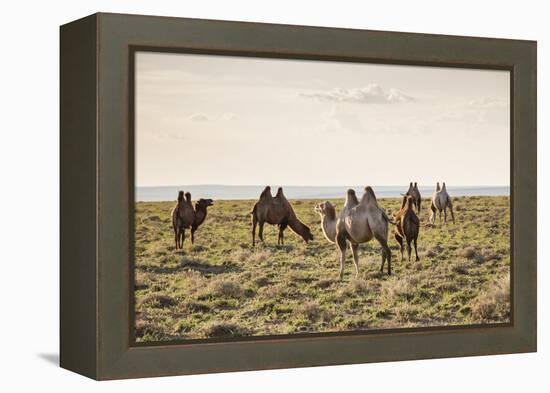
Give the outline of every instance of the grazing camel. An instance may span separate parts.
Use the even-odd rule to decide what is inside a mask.
[[[280,186],[275,197],[271,196],[271,188],[267,185],[260,196],[259,201],[255,204],[251,213],[252,217],[252,245],[255,246],[256,225],[259,226],[258,236],[262,242],[264,241],[263,234],[263,228],[265,223],[279,226],[278,244],[284,244],[284,231],[286,227],[290,227],[292,231],[299,235],[306,243],[313,239],[310,228],[298,219],[292,207],[286,198],[283,193],[283,189]]]
[[[185,238],[185,229],[191,228],[195,218],[195,212],[191,200],[191,195],[188,191],[185,195],[183,191],[179,191],[176,205],[173,209],[171,214],[174,233],[175,235],[175,241],[176,249],[182,249]]]
[[[394,235],[400,246],[401,258],[402,262],[404,258],[403,252],[404,248],[403,240],[407,241],[408,260],[411,261],[411,242],[414,243],[416,257],[416,261],[420,260],[417,250],[417,241],[419,233],[420,222],[413,209],[414,199],[411,195],[404,195],[402,205],[400,211],[393,216],[396,223],[394,230]]]
[[[191,227],[191,243],[194,244],[194,234],[198,228],[204,221],[206,217],[207,213],[207,208],[213,205],[213,199],[200,199],[196,202],[195,207],[195,217],[193,223]]]
[[[418,188],[417,183],[418,182],[414,182],[414,186],[412,182],[410,182],[409,188],[405,195],[410,195],[413,199],[412,198],[412,202],[419,214],[421,211],[421,195]]]
[[[439,221],[441,221],[441,213],[444,212],[444,223],[446,223],[447,215],[447,207],[450,211],[453,224],[455,223],[453,208],[451,198],[447,192],[445,182],[442,183],[441,189],[438,181],[436,188],[436,190],[433,195],[430,208],[431,210],[430,218],[430,222],[435,223],[437,211],[439,211]]]
[[[388,236],[388,224],[391,222],[384,211],[378,205],[373,189],[368,185],[360,201],[358,201],[354,191],[350,189],[347,193],[345,205],[336,223],[336,232],[335,241],[340,252],[340,267],[339,276],[341,281],[343,278],[346,244],[349,242],[355,267],[357,277],[359,273],[358,262],[358,247],[360,243],[365,243],[369,241],[374,237],[382,247],[382,264],[380,270],[383,271],[384,265],[387,259],[388,265],[388,274],[391,275],[391,252],[387,244]],[[329,220],[327,223],[334,222]]]

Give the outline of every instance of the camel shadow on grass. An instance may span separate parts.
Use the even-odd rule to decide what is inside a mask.
[[[233,263],[226,263],[219,265],[212,265],[203,260],[185,257],[183,257],[177,265],[167,266],[146,266],[143,270],[150,273],[159,274],[175,274],[187,271],[196,271],[203,275],[216,275],[224,273],[230,273],[241,272],[242,268]]]

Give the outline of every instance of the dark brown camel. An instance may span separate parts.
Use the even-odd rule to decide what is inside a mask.
[[[191,241],[194,245],[194,234],[198,228],[204,221],[206,217],[207,213],[207,208],[213,205],[213,199],[201,199],[196,202],[195,207],[195,218],[191,227]]]
[[[188,191],[185,195],[183,191],[179,191],[176,205],[173,209],[171,214],[174,233],[175,235],[175,243],[176,249],[182,249],[185,238],[185,229],[191,228],[195,218],[195,211],[191,202],[191,195]]]
[[[403,253],[404,249],[404,239],[407,243],[408,259],[411,260],[411,242],[414,243],[416,257],[416,261],[420,261],[417,250],[417,241],[419,233],[420,222],[413,209],[414,199],[411,195],[404,195],[402,205],[400,211],[393,215],[396,223],[394,230],[394,234],[397,241],[400,245],[401,256],[401,260],[405,259]]]
[[[313,238],[309,227],[298,219],[291,205],[284,195],[281,186],[274,198],[271,194],[271,189],[268,185],[262,192],[258,201],[254,206],[251,213],[252,217],[252,245],[255,246],[256,226],[259,226],[258,235],[261,241],[264,242],[263,233],[263,228],[265,223],[279,226],[278,244],[284,244],[284,230],[288,227],[302,238],[306,243]]]
[[[410,195],[413,199],[412,198],[412,202],[419,214],[421,211],[421,195],[418,188],[417,183],[418,182],[414,182],[414,186],[412,182],[410,182],[409,188],[405,195]]]

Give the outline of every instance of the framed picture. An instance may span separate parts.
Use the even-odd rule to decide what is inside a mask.
[[[109,379],[525,352],[536,351],[536,42],[527,41],[140,16],[101,13],[61,26],[61,366],[96,379]]]

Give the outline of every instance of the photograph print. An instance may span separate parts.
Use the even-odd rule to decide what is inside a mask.
[[[193,340],[235,340],[253,337],[383,331],[391,329],[502,325],[511,323],[510,269],[510,72],[503,70],[248,57],[146,51],[135,51],[134,66],[134,261],[134,335],[136,344]]]

